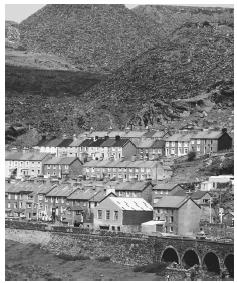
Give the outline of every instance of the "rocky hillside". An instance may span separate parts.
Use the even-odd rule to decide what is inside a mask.
[[[198,7],[186,6],[148,5],[140,5],[133,8],[133,12],[142,17],[152,20],[160,31],[160,35],[165,37],[173,32],[182,25],[187,22],[194,23],[202,23],[206,21],[219,24],[224,24],[233,27],[234,19],[234,10],[229,8],[225,9],[216,7]]]
[[[28,50],[39,53],[46,53],[61,56],[82,69],[80,70],[107,73],[120,67],[124,63],[152,47],[156,43],[157,37],[157,32],[151,28],[151,21],[147,20],[142,17],[137,15],[123,5],[47,5],[25,20],[19,25],[21,40],[23,45]]]
[[[178,102],[170,104],[171,101],[184,98],[188,99],[203,94],[207,96],[211,93],[218,93],[222,95],[217,95],[223,103],[229,94],[232,102],[228,105],[233,107],[233,28],[226,25],[222,25],[212,24],[208,22],[202,23],[191,23],[187,22],[174,32],[172,38],[160,41],[157,47],[153,48],[127,63],[106,80],[96,85],[83,95],[87,99],[96,100],[95,109],[103,109],[111,114],[114,118],[115,123],[120,124],[131,123],[145,126],[149,124],[153,125],[164,124],[163,120],[173,120],[178,119],[190,114],[194,110],[198,108],[190,109],[187,103],[185,108],[178,107]],[[207,104],[211,107],[204,108],[207,114],[216,104]]]
[[[15,48],[19,47],[20,43],[20,34],[18,26],[19,25],[15,22],[11,21],[6,21],[5,24],[5,46],[8,48]]]
[[[168,6],[140,6],[132,12],[122,5],[48,5],[20,24],[22,42],[28,50],[24,51],[7,50],[6,55],[6,122],[10,124],[19,123],[36,128],[39,133],[45,132],[56,135],[63,133],[73,134],[93,127],[100,130],[110,127],[123,128],[129,123],[138,128],[150,125],[157,128],[167,127],[175,129],[187,126],[212,127],[233,129],[234,118],[233,109],[234,94],[233,87],[233,9],[216,9],[216,13],[207,8],[176,7]],[[156,11],[147,25],[147,11]],[[79,72],[80,68],[84,70],[98,70],[102,73]],[[112,73],[105,75],[101,74],[115,69]],[[165,31],[167,36],[163,37]]]

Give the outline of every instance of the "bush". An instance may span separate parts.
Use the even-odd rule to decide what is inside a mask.
[[[90,257],[86,255],[78,254],[80,255],[72,255],[64,254],[61,254],[57,255],[57,257],[67,261],[71,261],[82,260],[86,260],[90,259]]]
[[[96,260],[100,261],[98,262],[103,262],[110,261],[110,257],[108,256],[99,256],[101,257],[97,257]]]
[[[156,263],[152,263],[147,265],[140,266],[136,266],[133,270],[134,272],[138,272],[153,273],[159,274],[165,270],[168,264],[163,262],[154,262]]]
[[[188,161],[193,161],[196,157],[196,152],[194,151],[190,151],[188,154]]]

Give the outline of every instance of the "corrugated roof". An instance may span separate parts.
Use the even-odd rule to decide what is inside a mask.
[[[5,159],[6,160],[26,161],[42,161],[45,157],[50,156],[48,153],[28,152],[25,153],[21,152],[14,152],[16,153],[12,153],[6,154]]]
[[[122,182],[115,187],[115,191],[142,191],[150,184],[147,182]]]
[[[77,188],[75,187],[73,187],[69,185],[61,184],[62,185],[58,185],[51,190],[50,192],[45,195],[48,197],[67,197],[71,195],[76,189],[77,191]]]
[[[111,201],[121,209],[123,210],[136,211],[153,211],[153,209],[151,205],[142,198],[132,198],[114,197],[108,197]]]
[[[69,165],[75,161],[76,159],[80,160],[76,157],[54,157],[44,162],[44,165]]]
[[[162,198],[158,201],[158,202],[154,204],[154,207],[159,208],[178,208],[182,206],[190,197],[188,199],[187,196],[166,196]]]

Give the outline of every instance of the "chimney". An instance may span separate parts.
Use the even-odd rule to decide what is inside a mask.
[[[116,141],[119,141],[120,140],[120,136],[118,135],[116,135],[115,138]]]
[[[109,136],[108,135],[104,137],[105,140],[109,139]]]
[[[225,133],[227,133],[227,128],[223,128],[222,131],[223,135]]]
[[[125,133],[128,133],[130,131],[130,127],[126,127],[125,129]]]
[[[63,134],[62,138],[65,139],[67,138],[67,135],[65,134]]]
[[[76,134],[73,134],[73,141],[76,141],[77,139],[77,138]]]
[[[42,135],[41,139],[42,137],[42,140],[46,140],[46,135],[44,135],[46,134]]]
[[[95,141],[99,140],[98,139],[98,136],[96,136],[92,139]]]
[[[94,129],[93,128],[92,126],[90,129],[90,133],[92,133]]]

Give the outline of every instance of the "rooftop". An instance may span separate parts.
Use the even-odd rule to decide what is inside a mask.
[[[73,187],[69,185],[61,184],[62,185],[58,185],[52,189],[49,193],[46,194],[47,197],[67,197],[71,195],[76,189],[77,191],[77,188],[75,187]]]
[[[47,156],[51,156],[47,153],[29,152],[24,153],[22,152],[15,152],[11,153],[7,153],[5,157],[5,160],[9,160],[24,161],[41,161],[47,157]]]
[[[149,182],[122,182],[116,186],[115,189],[117,191],[143,191],[149,184]]]
[[[154,204],[154,207],[159,208],[180,208],[190,197],[189,198],[186,196],[168,196],[161,198],[158,202]]]
[[[142,198],[132,198],[114,197],[108,197],[111,201],[121,209],[127,211],[127,210],[132,211],[153,211],[153,207]]]
[[[69,165],[75,161],[76,160],[80,160],[76,157],[54,157],[44,162],[44,165]]]

